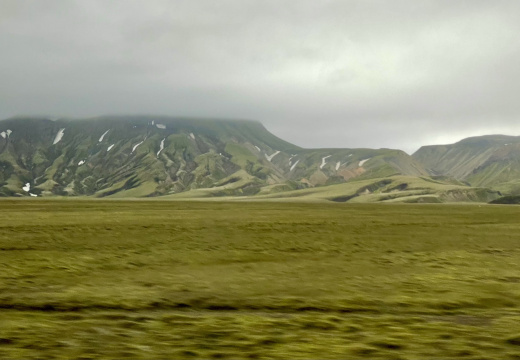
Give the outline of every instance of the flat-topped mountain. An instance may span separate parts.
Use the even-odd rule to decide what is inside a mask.
[[[65,196],[88,195],[99,197],[141,197],[174,194],[196,189],[213,189],[211,196],[253,195],[262,192],[270,193],[343,183],[348,181],[387,177],[396,175],[427,176],[427,172],[418,161],[401,150],[379,149],[303,149],[274,136],[259,122],[239,120],[198,119],[152,116],[108,116],[96,118],[72,120],[67,119],[53,120],[42,118],[14,118],[0,121],[0,196],[42,196],[61,195]]]

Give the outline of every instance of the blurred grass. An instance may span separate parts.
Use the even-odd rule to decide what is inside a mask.
[[[503,206],[449,205],[245,203],[136,201],[38,200],[0,200],[0,358],[116,358],[347,358],[416,359],[427,358],[508,359],[520,358],[520,285],[519,208]]]

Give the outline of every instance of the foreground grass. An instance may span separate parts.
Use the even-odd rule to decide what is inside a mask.
[[[239,203],[190,203],[147,201],[21,201],[5,200],[0,202],[0,358],[361,358],[408,359],[425,358],[520,359],[520,285],[519,208],[502,206]]]

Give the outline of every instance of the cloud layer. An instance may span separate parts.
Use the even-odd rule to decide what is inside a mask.
[[[520,134],[520,102],[516,99],[520,91],[520,2],[513,0],[484,1],[348,0],[329,1],[293,0],[284,1],[258,0],[158,0],[146,1],[0,0],[0,80],[0,118],[23,114],[81,117],[120,113],[127,114],[142,113],[254,119],[261,121],[278,136],[304,147],[391,147],[412,151],[424,144],[454,141],[466,136],[490,133]]]

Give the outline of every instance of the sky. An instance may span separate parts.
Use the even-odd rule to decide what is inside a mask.
[[[0,119],[22,115],[80,118],[114,114],[146,114],[259,120],[278,137],[306,148],[330,147],[343,148],[397,148],[411,153],[422,145],[451,143],[469,136],[500,133],[520,136],[520,0],[336,0],[110,0],[0,0]]]

